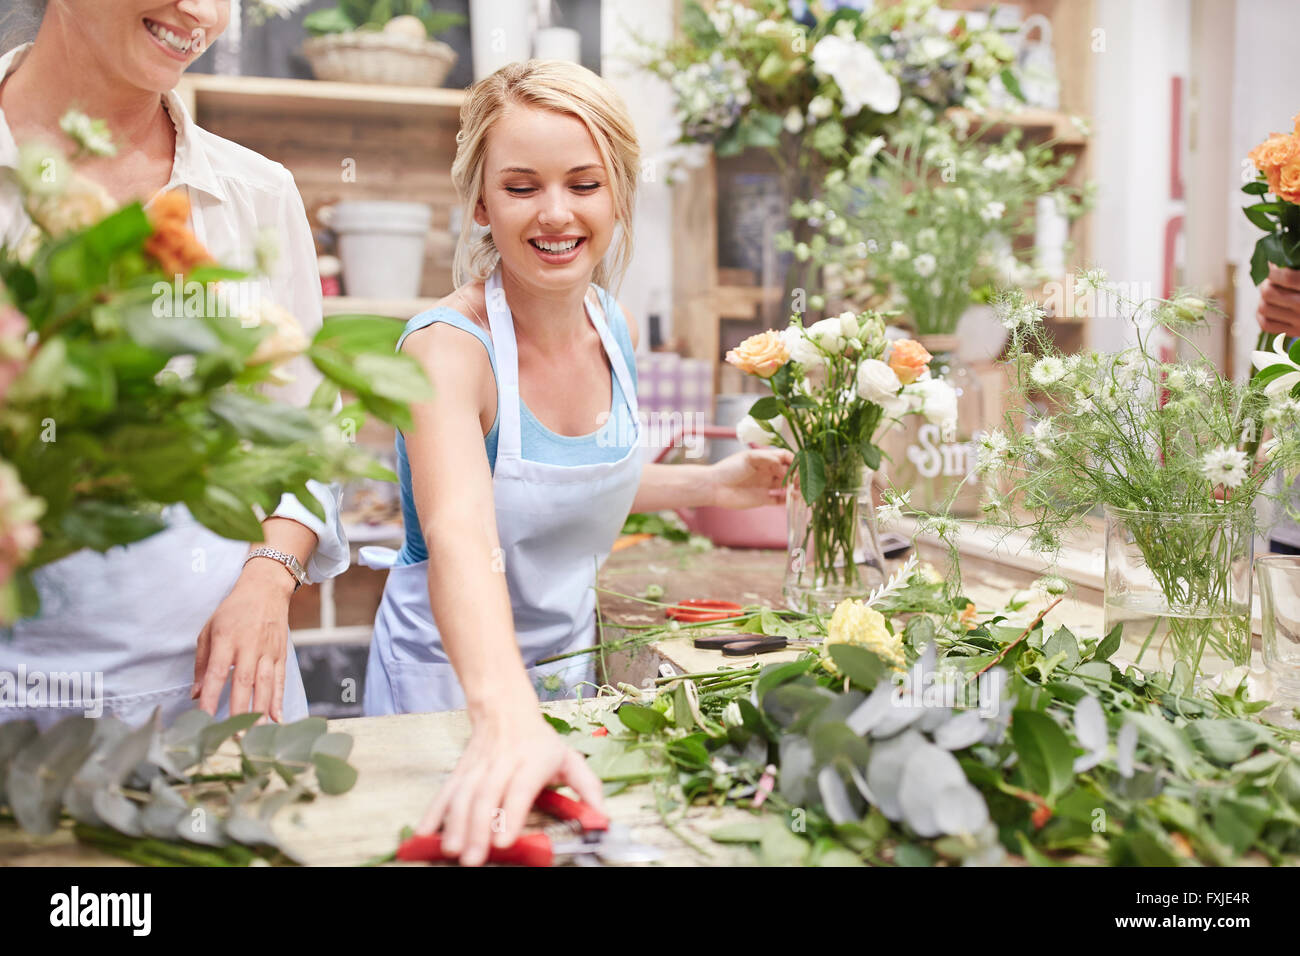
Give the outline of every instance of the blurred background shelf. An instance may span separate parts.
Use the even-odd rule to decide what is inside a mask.
[[[434,307],[438,299],[432,297],[412,299],[377,299],[348,296],[325,296],[323,300],[323,311],[325,315],[354,314],[371,314],[394,318],[404,321]]]

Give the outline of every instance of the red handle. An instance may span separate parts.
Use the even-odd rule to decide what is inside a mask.
[[[559,819],[576,822],[584,832],[603,832],[609,829],[609,818],[599,811],[583,802],[571,799],[552,789],[544,789],[538,796],[534,803],[535,808]]]
[[[545,833],[530,833],[522,835],[512,846],[502,848],[490,847],[488,861],[493,863],[540,867],[550,867],[553,861],[553,854],[550,840]],[[404,861],[438,862],[447,859],[442,855],[441,834],[410,837],[397,848],[396,859]]]

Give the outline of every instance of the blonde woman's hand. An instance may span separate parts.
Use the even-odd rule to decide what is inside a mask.
[[[712,504],[717,507],[739,509],[784,502],[788,489],[782,484],[793,460],[793,453],[785,448],[744,449],[710,466],[709,470]]]
[[[529,812],[540,790],[550,785],[569,785],[584,803],[604,812],[602,783],[580,754],[567,745],[542,717],[534,697],[531,706],[504,707],[475,721],[470,739],[450,778],[442,785],[416,831],[423,836],[441,830],[443,855],[458,858],[461,864],[475,866],[486,863],[490,847],[507,848],[520,837]]]
[[[1257,310],[1257,321],[1264,332],[1271,334],[1283,333],[1289,336],[1300,336],[1300,270],[1292,270],[1269,263],[1269,276],[1260,286],[1260,300]]]

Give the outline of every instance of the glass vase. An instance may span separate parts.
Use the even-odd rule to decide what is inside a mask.
[[[858,468],[856,475],[831,484],[810,504],[805,502],[799,488],[792,488],[787,498],[788,552],[783,593],[789,608],[809,613],[831,613],[838,603],[848,598],[864,598],[885,581],[885,564],[878,540],[870,472]]]
[[[1170,672],[1181,662],[1195,681],[1251,661],[1251,574],[1254,540],[1254,516],[1248,507],[1203,514],[1168,513],[1122,509],[1105,505],[1105,629],[1123,623],[1125,642],[1139,647],[1134,663],[1139,667]]]
[[[910,507],[932,513],[947,509],[954,517],[979,517],[982,484],[974,475],[979,439],[985,428],[982,388],[974,371],[957,356],[957,336],[920,336],[919,341],[933,356],[930,366],[932,377],[946,380],[956,393],[958,414],[955,429],[932,424],[919,414],[908,415],[883,441],[884,449],[889,456],[892,485],[900,492],[911,492]]]

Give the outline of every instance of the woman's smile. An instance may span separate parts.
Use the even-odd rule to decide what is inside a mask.
[[[186,32],[176,27],[163,24],[146,17],[142,21],[143,26],[153,40],[154,44],[171,58],[182,63],[188,63],[193,49],[198,41],[198,36]]]
[[[570,263],[578,257],[580,250],[587,240],[585,236],[569,236],[547,237],[539,236],[528,240],[529,244],[533,247],[537,255],[543,262],[560,265]]]

